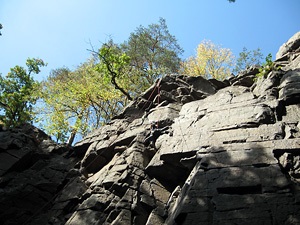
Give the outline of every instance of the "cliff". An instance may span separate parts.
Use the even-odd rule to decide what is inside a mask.
[[[0,224],[65,224],[72,225],[111,224],[115,225],[142,224],[221,224],[300,224],[300,33],[297,33],[279,49],[273,67],[266,71],[264,77],[257,78],[260,69],[252,67],[236,76],[224,81],[208,80],[201,77],[189,77],[177,75],[169,75],[158,81],[108,124],[90,134],[71,148],[53,143],[45,134],[33,127],[0,132],[0,175]]]

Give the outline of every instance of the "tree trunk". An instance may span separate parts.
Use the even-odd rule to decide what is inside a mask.
[[[75,129],[73,130],[72,131],[67,141],[67,145],[70,146],[71,146],[74,141],[77,131]]]

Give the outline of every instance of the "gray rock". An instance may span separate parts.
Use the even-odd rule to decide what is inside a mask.
[[[300,47],[300,32],[295,33],[290,39],[279,48],[279,50],[276,55],[276,59],[278,59],[284,56],[286,53],[295,51],[296,49]]]
[[[254,83],[256,76],[259,72],[259,66],[251,66],[237,76],[230,80],[231,85],[237,86],[238,85],[240,86],[251,87]]]
[[[279,100],[282,100],[286,102],[286,104],[295,104],[300,103],[300,67],[299,69],[287,72],[281,79],[279,87],[280,88],[279,93]]]
[[[132,212],[129,210],[123,209],[118,215],[116,219],[110,224],[113,225],[126,225],[131,224],[132,218],[132,214],[131,216]]]
[[[87,210],[77,211],[77,212],[73,214],[71,218],[66,222],[66,224],[71,225],[80,225],[84,224],[97,225],[102,225],[105,220],[104,219],[102,213],[94,210],[89,209]]]
[[[153,212],[150,213],[152,214],[150,214],[146,223],[146,225],[153,225],[151,224],[159,225],[163,225],[164,223],[164,219],[158,215],[157,214],[154,210]]]
[[[214,79],[209,79],[210,83],[212,83],[213,86],[217,88],[215,89],[218,90],[226,87],[230,85],[229,81],[227,80],[221,81]]]

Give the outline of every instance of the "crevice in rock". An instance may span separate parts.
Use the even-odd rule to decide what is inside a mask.
[[[83,157],[86,153],[86,152],[92,143],[85,143],[79,146],[76,146],[74,149],[74,154],[79,157]]]
[[[248,207],[232,207],[232,208],[224,210],[219,210],[219,212],[231,212],[235,210],[238,211],[239,210],[248,209]]]
[[[299,149],[294,149],[290,148],[289,150],[289,148],[283,149],[274,149],[273,152],[275,158],[279,159],[279,157],[285,153],[290,153],[294,155],[300,155],[300,146],[299,144]]]
[[[174,220],[177,225],[179,225],[183,224],[188,214],[189,213],[181,213],[174,219],[176,220]]]
[[[7,154],[17,159],[20,159],[18,157],[13,154],[9,153],[11,152],[6,152]],[[9,150],[16,151],[16,149],[14,149],[12,148],[12,149]],[[18,151],[18,150],[17,149],[17,151]]]
[[[185,181],[188,176],[190,171],[183,167],[177,167],[168,163],[164,162],[163,166],[160,168],[149,168],[145,171],[150,177],[155,178],[170,192],[172,192],[178,185],[181,186],[183,185]]]
[[[260,168],[269,167],[270,165],[271,164],[263,163],[253,163],[255,164],[251,164],[256,168]]]
[[[223,144],[227,144],[240,143],[244,143],[248,140],[246,139],[242,139],[238,140],[234,140],[228,141],[224,141]]]
[[[232,130],[244,129],[255,128],[259,127],[262,124],[255,122],[247,122],[249,123],[237,124],[227,127],[224,127],[216,129],[212,129],[213,132],[217,132],[221,131]]]
[[[273,150],[274,157],[277,159],[279,167],[282,172],[286,176],[288,180],[292,182],[292,184],[298,184],[300,180],[299,181],[300,175],[300,147],[296,149],[277,149]]]
[[[238,195],[256,194],[262,194],[262,185],[260,184],[258,185],[248,186],[230,187],[221,187],[217,188],[218,195],[219,194]]]
[[[68,200],[66,205],[63,209],[64,213],[68,214],[74,212],[75,210],[81,202],[78,198],[75,198]]]
[[[111,146],[111,147],[122,146],[126,146],[130,147],[130,146],[132,142],[136,137],[134,136],[130,136],[128,137],[123,139],[119,141],[118,142],[118,138]]]
[[[31,152],[27,154],[23,157],[17,162],[8,170],[7,169],[7,173],[15,171],[15,172],[19,172],[24,171],[32,167],[40,158],[40,154],[36,154]]]
[[[76,178],[74,178],[70,181],[70,179],[64,179],[57,187],[55,195],[56,194],[57,194],[62,191],[65,186],[70,183],[71,183],[71,181],[75,179]]]
[[[275,109],[275,113],[277,121],[282,121],[283,117],[284,116],[285,116],[287,112],[286,111],[285,102],[283,101],[278,101],[278,104],[276,108]]]
[[[285,99],[286,106],[287,105],[292,105],[299,104],[300,102],[300,94],[293,94],[295,95],[290,95],[288,99]]]
[[[112,209],[107,217],[106,222],[108,222],[108,224],[110,224],[117,218],[121,211],[118,209],[119,210],[114,209],[113,210]]]

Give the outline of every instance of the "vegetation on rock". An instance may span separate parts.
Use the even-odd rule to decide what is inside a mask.
[[[276,67],[273,61],[272,60],[272,56],[270,52],[266,58],[265,57],[265,62],[263,63],[261,69],[260,67],[259,72],[256,76],[257,78],[261,77],[265,77],[270,71],[275,70],[279,70],[280,68],[281,67]]]

